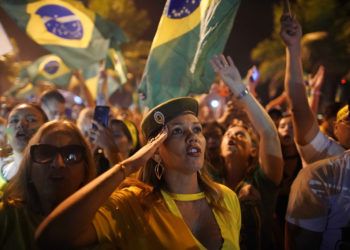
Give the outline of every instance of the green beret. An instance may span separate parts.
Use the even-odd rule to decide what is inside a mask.
[[[143,134],[147,140],[155,136],[163,127],[166,124],[174,118],[184,113],[188,112],[193,113],[196,117],[198,114],[198,103],[195,98],[189,97],[181,97],[177,98],[174,98],[160,104],[149,111],[146,115],[142,121],[141,126]]]

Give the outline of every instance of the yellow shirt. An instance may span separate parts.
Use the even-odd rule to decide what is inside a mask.
[[[153,206],[146,210],[142,206],[138,200],[138,196],[140,189],[136,187],[131,187],[114,192],[106,204],[100,208],[95,217],[93,223],[97,233],[98,238],[100,242],[110,242],[117,247],[124,249],[206,249],[194,236],[184,221],[178,209],[175,204],[169,196],[162,192],[163,201],[158,202],[154,202]],[[223,241],[222,249],[239,249],[239,235],[241,224],[241,217],[239,201],[235,193],[225,186],[220,185],[224,196],[223,206],[227,209],[228,213],[223,214],[213,209],[214,216],[220,228]]]
[[[7,249],[11,250],[14,249],[18,250],[31,249],[37,249],[34,239],[34,233],[36,228],[42,220],[43,218],[42,216],[34,214],[23,207],[6,206],[0,201],[0,249]]]

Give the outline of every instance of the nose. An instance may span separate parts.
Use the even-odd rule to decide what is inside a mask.
[[[59,168],[63,168],[65,167],[65,163],[63,158],[61,154],[59,153],[57,153],[52,163],[53,167]]]
[[[28,125],[28,123],[26,119],[23,118],[19,120],[17,124],[17,127],[24,128],[22,127],[27,127]]]
[[[198,142],[198,138],[196,132],[195,134],[192,130],[188,130],[187,141],[190,143],[194,143]]]

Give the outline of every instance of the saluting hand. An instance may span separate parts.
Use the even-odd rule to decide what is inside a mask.
[[[145,145],[134,154],[128,158],[122,163],[125,165],[130,166],[131,170],[130,173],[135,172],[141,167],[145,165],[150,158],[154,155],[156,151],[159,147],[166,139],[168,135],[168,128],[164,126],[164,129],[155,137],[148,141],[146,145]]]

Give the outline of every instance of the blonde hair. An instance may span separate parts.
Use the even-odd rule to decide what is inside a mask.
[[[141,204],[147,207],[149,203],[149,198],[150,194],[154,194],[155,200],[156,202],[161,200],[160,189],[165,187],[166,185],[164,178],[159,179],[156,177],[154,169],[157,164],[153,159],[150,159],[144,167],[140,169],[137,175],[137,179],[127,178],[118,188],[122,188],[134,185],[138,187],[142,190],[141,195]],[[206,171],[204,166],[201,171],[197,172],[198,180],[200,186],[203,190],[207,197],[209,201],[209,205],[214,208],[223,213],[224,215],[227,211],[223,204],[223,196],[222,191],[218,183],[214,182]]]
[[[85,164],[85,175],[82,187],[95,177],[96,173],[95,163],[94,165],[93,157],[88,144],[79,130],[76,125],[72,122],[64,120],[60,120],[58,121],[50,121],[41,126],[34,136],[32,137],[24,151],[22,160],[19,166],[19,169],[17,173],[9,182],[4,191],[3,200],[5,205],[25,206],[34,211],[40,210],[40,201],[38,197],[37,191],[31,181],[31,177],[32,161],[30,153],[30,147],[31,145],[40,143],[43,136],[50,131],[58,127],[58,128],[63,129],[72,135],[77,136],[86,153],[84,158]]]

